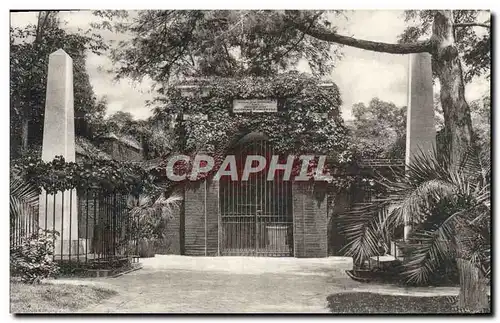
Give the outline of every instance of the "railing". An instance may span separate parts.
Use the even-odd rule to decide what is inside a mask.
[[[128,211],[126,195],[116,193],[108,194],[98,190],[77,191],[73,189],[53,194],[42,191],[39,198],[39,206],[23,212],[24,216],[16,219],[11,219],[11,247],[19,246],[23,238],[37,233],[39,229],[50,231],[55,231],[59,234],[54,237],[54,247],[53,260],[63,262],[86,264],[96,268],[123,261],[132,255],[136,255],[138,251],[138,234],[139,219],[131,218]]]

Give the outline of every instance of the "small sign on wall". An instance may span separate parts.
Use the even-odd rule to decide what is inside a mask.
[[[208,116],[205,114],[184,114],[183,116],[183,120],[185,121],[190,120],[208,120]]]
[[[248,100],[233,100],[233,113],[260,113],[277,112],[277,100],[253,99]]]

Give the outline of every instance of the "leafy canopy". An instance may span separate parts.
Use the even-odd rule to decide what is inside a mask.
[[[373,98],[367,106],[363,103],[357,103],[353,105],[352,113],[355,118],[351,126],[353,144],[359,156],[363,158],[396,158],[403,159],[405,155],[406,127],[406,107],[397,107],[394,103],[383,101],[377,98]]]
[[[176,78],[187,76],[215,76],[270,75],[296,67],[300,59],[305,59],[314,74],[325,75],[331,71],[333,58],[337,56],[336,46],[313,38],[290,26],[282,12],[278,11],[254,10],[145,10],[130,14],[129,21],[114,24],[115,30],[132,34],[132,39],[121,42],[112,55],[118,66],[118,77],[125,76],[140,78],[147,76],[159,83],[167,82],[171,77]],[[330,24],[324,17],[324,12],[304,12],[306,22],[324,25]],[[107,17],[112,17],[114,12],[108,12]],[[106,26],[111,29],[109,21]]]
[[[202,151],[208,153],[223,154],[234,141],[249,132],[260,132],[268,136],[270,142],[278,153],[299,154],[303,153],[330,154],[339,162],[345,162],[348,157],[347,132],[339,111],[341,101],[338,89],[334,83],[321,87],[319,80],[313,77],[293,72],[272,77],[234,78],[222,78],[206,79],[197,81],[198,89],[193,96],[184,95],[180,87],[170,87],[166,93],[167,99],[163,101],[163,111],[167,114],[178,116],[177,130],[185,132],[178,138],[176,150],[188,154]],[[234,99],[276,99],[278,103],[278,113],[233,113],[232,108]],[[181,120],[183,114],[206,114],[209,120]]]

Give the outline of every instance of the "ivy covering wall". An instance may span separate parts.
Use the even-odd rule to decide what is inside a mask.
[[[223,78],[201,79],[182,83],[165,91],[168,100],[163,109],[168,113],[177,115],[177,151],[189,154],[200,152],[224,155],[227,149],[239,138],[250,132],[260,132],[266,135],[276,151],[282,154],[327,154],[336,162],[342,163],[350,161],[350,155],[347,145],[347,131],[339,110],[341,103],[338,87],[333,82],[324,87],[318,79],[305,74],[288,73],[269,78]],[[276,99],[278,103],[278,112],[262,113],[232,113],[234,99]],[[182,120],[184,114],[206,114],[209,120],[194,119]],[[181,85],[196,86],[190,95],[186,95]]]

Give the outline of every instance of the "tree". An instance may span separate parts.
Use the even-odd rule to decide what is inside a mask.
[[[464,74],[462,70],[461,58],[467,63],[466,78],[488,70],[490,47],[488,22],[482,23],[473,20],[478,17],[477,11],[464,10],[454,11],[430,11],[414,12],[410,15],[423,17],[419,28],[410,26],[402,35],[400,43],[392,44],[358,39],[338,34],[333,26],[332,21],[339,12],[310,11],[140,11],[132,23],[115,25],[118,30],[132,32],[133,40],[123,42],[121,47],[115,51],[113,57],[118,66],[118,76],[129,76],[140,78],[147,75],[160,84],[167,83],[170,77],[197,76],[265,75],[294,67],[300,58],[305,58],[314,72],[324,76],[331,68],[329,49],[338,54],[338,45],[345,45],[367,50],[396,54],[429,53],[433,56],[433,70],[441,85],[440,99],[444,114],[445,134],[452,146],[451,153],[457,158],[471,144],[472,130],[469,106],[464,97]],[[488,31],[484,36],[480,37],[469,30],[474,26],[478,26]],[[429,39],[421,41],[416,40],[427,32],[432,33]]]
[[[122,133],[126,131],[131,127],[134,122],[134,120],[132,114],[128,112],[118,111],[106,118],[106,127],[108,131],[109,132],[113,132]]]
[[[479,147],[491,147],[491,126],[492,128],[491,119],[491,100],[489,95],[485,95],[480,99],[471,102],[471,106],[472,124],[474,129],[475,139]]]
[[[391,44],[358,39],[338,34],[335,30],[328,29],[317,25],[311,27],[310,19],[303,16],[301,12],[288,12],[288,22],[306,34],[325,41],[373,51],[397,54],[428,53],[432,55],[433,71],[440,83],[440,97],[444,118],[444,140],[450,147],[443,152],[450,154],[452,159],[456,161],[462,160],[463,156],[473,145],[473,133],[470,108],[465,99],[464,76],[460,54],[460,50],[465,48],[456,41],[467,38],[461,28],[469,28],[473,26],[479,26],[487,29],[489,34],[489,23],[479,23],[473,20],[477,16],[466,11],[456,11],[454,15],[453,11],[438,10],[440,11],[428,11],[426,23],[420,30],[430,29],[432,33],[429,39],[421,41],[415,41],[415,37],[408,43],[404,38],[400,44]],[[456,256],[461,279],[461,305],[465,307],[476,307],[472,300],[482,300],[481,308],[487,306],[482,293],[485,288],[464,288],[469,285],[469,280],[473,281],[472,285],[479,285],[484,284],[478,266],[461,266],[468,255],[458,252]],[[481,45],[470,51],[468,55],[464,56],[465,61],[473,64],[479,61],[484,68],[479,67],[471,70],[472,75],[489,66],[490,41],[488,36],[481,41]],[[461,238],[455,239],[459,244],[467,238],[467,230],[457,226],[455,234]],[[456,250],[461,250],[460,245]],[[464,245],[464,249],[468,247]]]
[[[363,158],[391,158],[404,159],[405,151],[406,129],[406,107],[397,108],[395,104],[389,102],[385,102],[377,98],[373,98],[366,107],[364,103],[357,103],[353,105],[352,113],[355,117],[352,128],[352,140],[359,155]]]
[[[99,35],[93,34],[89,31],[75,34],[68,33],[60,27],[61,23],[57,16],[57,12],[45,11],[39,13],[37,25],[28,25],[23,28],[10,28],[10,62],[11,128],[12,150],[20,146],[25,151],[28,147],[28,141],[38,145],[41,144],[48,63],[48,56],[60,47],[72,57],[74,65],[74,92],[75,118],[89,123],[94,122],[104,116],[105,106],[95,96],[85,68],[85,57],[87,49],[99,54],[106,46]],[[86,133],[85,124],[77,122],[76,132]],[[21,138],[21,142],[16,142],[16,138]]]
[[[441,104],[444,113],[445,135],[451,146],[450,152],[456,159],[460,159],[461,154],[472,144],[472,127],[469,106],[465,99],[464,92],[464,77],[459,53],[464,47],[456,42],[456,34],[461,35],[462,39],[466,38],[458,29],[479,26],[489,29],[489,24],[472,21],[477,15],[467,13],[471,11],[456,11],[456,15],[451,11],[441,10],[437,11],[427,11],[428,19],[424,21],[427,25],[416,33],[419,37],[422,30],[432,29],[432,35],[425,41],[416,41],[415,37],[403,37],[402,42],[398,44],[391,44],[358,39],[338,34],[334,29],[328,29],[320,25],[311,26],[309,14],[304,17],[303,12],[291,11],[287,13],[287,21],[297,29],[315,38],[328,42],[335,43],[372,51],[396,54],[429,53],[433,56],[433,70],[439,80],[441,87],[440,94]],[[489,35],[486,40],[481,42],[483,50],[488,54],[490,49]],[[469,62],[474,63],[479,55],[469,52]],[[489,61],[486,57],[484,66],[489,66]],[[476,68],[476,73],[485,68]],[[407,31],[402,35],[407,35],[411,33]]]
[[[453,16],[455,29],[455,39],[464,67],[464,80],[469,83],[474,77],[483,76],[489,79],[491,71],[490,68],[491,60],[490,43],[489,20],[485,23],[476,23],[481,12],[477,10],[455,10]],[[423,10],[419,11],[409,10],[405,12],[405,21],[413,26],[408,26],[399,38],[399,43],[406,43],[418,41],[419,38],[430,35],[434,17],[434,11],[430,10]],[[472,27],[477,27],[476,30]]]
[[[138,13],[136,17],[129,17],[133,22],[115,24],[116,30],[131,33],[133,38],[122,42],[113,53],[113,57],[118,66],[117,72],[118,77],[126,76],[141,78],[146,75],[160,84],[167,83],[169,79],[188,76],[268,76],[296,65],[301,58],[306,59],[313,72],[323,76],[332,70],[332,48],[334,56],[338,54],[334,47],[289,26],[280,11],[267,11],[191,10],[187,11],[175,10],[145,10]],[[316,13],[316,22],[327,26],[329,22],[319,17],[322,13]],[[102,11],[95,14],[103,16]]]
[[[408,282],[419,283],[425,282],[443,262],[451,263],[455,260],[459,270],[461,291],[459,298],[459,307],[467,311],[476,312],[491,311],[487,296],[487,285],[490,277],[491,227],[490,185],[491,179],[491,168],[488,149],[478,154],[471,149],[460,162],[454,161],[442,154],[435,153],[418,155],[408,167],[406,174],[399,174],[393,179],[382,178],[377,181],[388,190],[373,204],[355,209],[341,219],[342,230],[346,235],[347,243],[344,251],[360,264],[370,256],[379,254],[379,244],[387,245],[398,238],[396,234],[398,228],[402,226],[409,220],[413,227],[408,240],[402,244],[405,257],[403,274]]]

